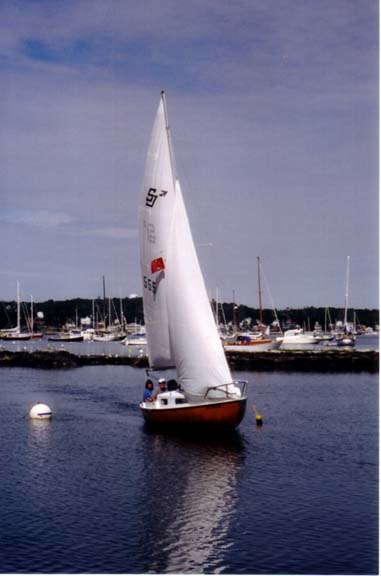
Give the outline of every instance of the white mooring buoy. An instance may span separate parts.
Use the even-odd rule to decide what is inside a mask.
[[[36,403],[30,410],[29,415],[31,419],[51,419],[52,417],[52,412],[51,408],[47,405],[42,403]]]

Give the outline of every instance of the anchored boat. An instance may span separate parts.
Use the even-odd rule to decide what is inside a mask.
[[[139,405],[147,423],[161,426],[204,425],[219,427],[236,427],[245,415],[247,382],[233,382],[213,316],[194,245],[180,185],[176,172],[164,92],[162,92],[149,146],[139,208],[139,228],[140,258],[143,287],[143,298],[148,354],[151,379],[169,369],[175,372],[175,380],[167,391],[159,393],[153,401],[145,400]]]

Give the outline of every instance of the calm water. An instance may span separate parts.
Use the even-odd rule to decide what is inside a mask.
[[[378,375],[364,374],[236,373],[250,381],[248,411],[238,433],[228,439],[186,438],[148,433],[137,408],[145,376],[145,371],[123,366],[102,366],[52,371],[11,368],[0,369],[0,463],[0,572],[180,573],[191,572],[270,574],[365,574],[378,573]],[[51,422],[33,422],[23,417],[35,401],[46,401],[56,414]],[[256,427],[252,408],[254,401],[264,420],[263,428]]]

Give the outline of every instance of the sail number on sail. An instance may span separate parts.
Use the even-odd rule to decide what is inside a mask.
[[[152,208],[155,204],[156,201],[158,197],[165,197],[168,192],[164,190],[162,190],[158,195],[157,191],[158,192],[156,188],[150,188],[148,191],[146,198],[145,205]]]
[[[154,294],[156,294],[156,282],[145,276],[143,278],[143,282],[144,288],[150,291]]]

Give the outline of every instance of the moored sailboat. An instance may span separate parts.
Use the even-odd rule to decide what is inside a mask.
[[[33,334],[29,332],[22,331],[21,326],[21,305],[20,288],[20,284],[17,280],[17,326],[13,328],[0,331],[0,339],[3,340],[30,340]]]
[[[143,299],[149,363],[151,377],[164,370],[175,370],[176,382],[165,392],[158,393],[154,401],[144,401],[139,405],[147,423],[158,425],[202,425],[236,427],[243,418],[246,406],[245,383],[233,382],[213,316],[194,245],[180,185],[176,172],[167,116],[165,96],[162,92],[149,146],[139,209],[140,260],[143,285]]]
[[[65,342],[81,342],[85,339],[81,333],[72,331],[73,332],[63,332],[52,335],[48,337],[48,341]]]
[[[261,352],[274,350],[280,347],[281,342],[274,338],[270,338],[270,328],[265,326],[263,322],[262,296],[260,268],[260,259],[257,255],[258,293],[259,297],[259,332],[253,334],[241,333],[237,333],[233,341],[227,340],[224,343],[225,352]]]

